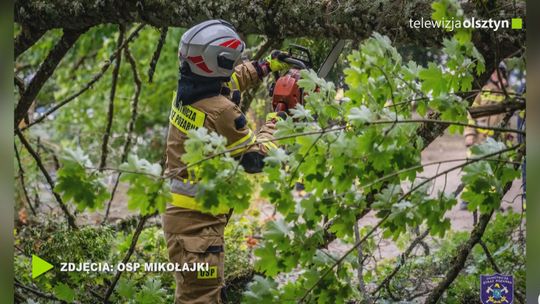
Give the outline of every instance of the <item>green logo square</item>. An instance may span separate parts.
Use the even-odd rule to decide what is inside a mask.
[[[522,29],[522,18],[512,18],[511,23],[511,28],[514,29]]]

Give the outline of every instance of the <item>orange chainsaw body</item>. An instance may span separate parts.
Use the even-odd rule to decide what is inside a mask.
[[[288,73],[282,76],[276,81],[273,92],[272,101],[272,106],[276,112],[285,111],[295,108],[298,103],[303,104],[303,93],[301,89],[297,83],[300,78],[300,70],[296,69],[291,69]]]

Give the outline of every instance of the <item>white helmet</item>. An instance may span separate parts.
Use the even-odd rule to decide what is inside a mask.
[[[234,67],[240,63],[242,53],[245,47],[244,43],[240,38],[231,24],[222,20],[208,20],[192,27],[187,31],[183,35],[180,42],[178,54],[181,62],[186,62],[194,74],[201,76],[215,78],[227,78],[232,75]]]

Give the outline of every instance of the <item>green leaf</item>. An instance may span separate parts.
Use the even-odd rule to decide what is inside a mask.
[[[443,76],[442,69],[432,62],[430,62],[427,69],[425,68],[419,71],[419,77],[422,81],[422,90],[427,92],[431,91],[433,95],[437,96],[442,93],[447,91],[447,86],[446,81]]]
[[[369,109],[365,106],[363,105],[359,107],[352,107],[349,113],[348,118],[353,124],[358,125],[363,125],[363,124],[371,121],[373,117],[373,115]]]
[[[54,287],[54,292],[55,296],[59,299],[67,302],[70,303],[74,301],[76,295],[74,290],[64,283],[60,283]]]
[[[129,299],[135,294],[136,294],[136,289],[135,282],[131,280],[123,278],[121,278],[118,283],[118,285],[116,289],[115,290],[120,296],[124,298]]]
[[[101,180],[101,174],[95,173],[88,173],[86,168],[91,168],[92,165],[88,157],[84,154],[80,148],[73,150],[66,148],[61,155],[62,166],[57,173],[57,181],[55,187],[55,191],[59,192],[64,200],[73,202],[77,205],[77,209],[81,211],[87,209],[94,210],[103,207],[103,203],[109,196],[107,189]]]

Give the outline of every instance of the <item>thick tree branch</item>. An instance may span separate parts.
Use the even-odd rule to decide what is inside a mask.
[[[503,113],[512,113],[518,110],[524,110],[526,106],[525,102],[510,102],[506,103],[492,104],[472,107],[467,110],[473,119],[482,117],[495,115]]]
[[[273,34],[282,37],[312,36],[317,37],[366,38],[374,31],[392,36],[404,41],[421,41],[432,42],[442,35],[444,31],[411,29],[409,25],[409,18],[416,19],[431,17],[431,1],[424,0],[402,1],[358,1],[354,0],[334,1],[252,1],[245,0],[231,1],[220,1],[219,5],[206,1],[192,1],[170,0],[166,1],[142,0],[75,1],[51,0],[46,2],[35,0],[16,0],[15,5],[15,21],[43,29],[60,28],[79,29],[106,23],[131,22],[144,22],[160,28],[169,26],[188,27],[200,21],[215,18],[225,19],[233,23],[243,35],[254,34]],[[525,7],[524,3],[519,2],[514,10],[506,10],[507,16],[498,17],[524,16]],[[473,13],[477,8],[475,3],[464,3],[465,14]]]
[[[14,59],[16,59],[29,48],[37,42],[43,35],[47,31],[40,29],[34,29],[24,25],[21,26],[21,31],[14,41]]]
[[[46,81],[50,78],[57,66],[65,55],[77,40],[78,38],[85,30],[65,30],[63,35],[50,52],[28,85],[26,89],[20,98],[20,99],[15,110],[15,127],[16,129],[20,122],[23,119],[35,98],[36,97]]]
[[[112,130],[112,126],[114,114],[114,104],[118,79],[122,56],[122,52],[118,52],[115,59],[115,63],[112,75],[112,81],[109,99],[108,111],[107,116],[107,122],[105,131],[103,135],[101,150],[101,155],[99,167],[101,172],[106,165],[108,153],[108,146],[109,140]],[[117,45],[119,49],[123,44],[125,31],[125,27],[123,25],[119,25],[119,33]]]
[[[66,217],[68,224],[71,228],[76,229],[78,228],[76,224],[74,216],[70,212],[67,206],[63,201],[60,195],[55,190],[55,184],[52,178],[46,169],[39,155],[35,151],[26,139],[22,133],[17,128],[16,133],[22,143],[30,154],[31,154],[40,170],[41,170],[46,179],[46,180],[50,187],[52,193],[59,205],[61,209]]]

